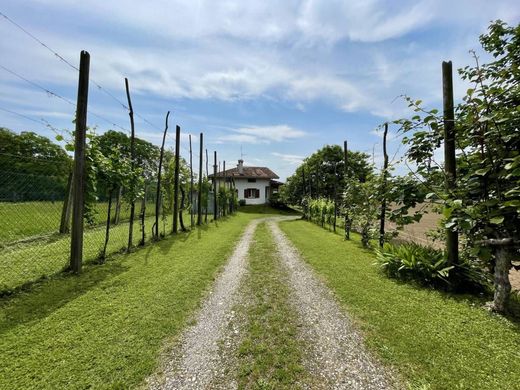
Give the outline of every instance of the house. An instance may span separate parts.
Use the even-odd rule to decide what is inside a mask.
[[[215,175],[208,175],[215,184],[215,178],[216,176],[217,186],[223,186],[225,182],[226,184],[236,189],[238,200],[245,200],[246,204],[264,204],[268,202],[272,194],[277,193],[281,182],[275,180],[279,178],[273,171],[266,167],[256,167],[244,166],[244,161],[240,159],[236,168],[234,168],[219,172]]]

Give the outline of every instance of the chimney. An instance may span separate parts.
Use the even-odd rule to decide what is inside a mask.
[[[239,174],[243,174],[243,162],[245,162],[241,159],[239,159],[238,162],[237,169],[238,167],[238,172]]]

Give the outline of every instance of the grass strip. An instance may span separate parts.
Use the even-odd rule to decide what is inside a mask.
[[[259,214],[239,214],[217,224],[219,228],[212,226],[166,239],[129,255],[116,256],[105,264],[88,266],[83,274],[76,277],[60,274],[33,286],[30,290],[0,299],[0,389],[42,389],[129,388],[137,386],[158,367],[160,353],[166,342],[177,336],[185,325],[189,317],[198,306],[218,270],[225,262],[248,222]]]
[[[243,311],[242,317],[246,318],[245,334],[239,346],[238,353],[239,368],[238,377],[239,388],[256,389],[292,389],[298,387],[305,375],[302,365],[301,345],[297,337],[297,321],[296,314],[288,304],[289,289],[287,278],[276,256],[276,247],[265,223],[261,223],[257,228],[255,235],[255,240],[249,251],[249,273],[246,278],[244,294],[250,299]]]
[[[520,355],[520,328],[518,324],[500,316],[489,313],[480,307],[482,301],[474,297],[451,295],[389,279],[378,270],[373,253],[362,248],[357,235],[351,242],[345,242],[340,235],[336,235],[310,223],[301,221],[283,222],[279,225],[308,262],[336,293],[339,299],[359,322],[366,335],[367,344],[387,363],[395,367],[412,388],[433,389],[519,389]]]

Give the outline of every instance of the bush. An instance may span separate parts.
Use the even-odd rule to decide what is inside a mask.
[[[382,249],[376,249],[377,260],[385,272],[388,276],[404,280],[413,280],[422,284],[439,288],[466,291],[484,291],[489,289],[489,276],[481,269],[477,267],[471,262],[462,260],[461,265],[450,266],[446,257],[443,251],[428,246],[424,246],[414,243],[404,243],[399,245],[387,244]]]
[[[238,202],[239,206],[245,206],[246,204],[246,203],[245,199],[240,199]]]
[[[288,206],[280,196],[281,195],[277,193],[273,193],[275,194],[272,194],[269,200],[269,202],[270,206],[276,209],[283,210],[287,210],[291,209]]]

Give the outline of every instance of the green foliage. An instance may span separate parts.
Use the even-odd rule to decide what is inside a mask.
[[[298,167],[293,175],[288,178],[286,184],[281,188],[283,198],[288,204],[301,205],[305,196],[311,196],[316,199],[321,197],[330,199],[334,197],[336,191],[340,192],[345,183],[344,151],[339,145],[328,145],[320,149],[304,160],[303,164]],[[364,153],[348,151],[348,157],[349,165],[347,169],[347,176],[353,178],[363,181],[371,174],[372,169],[368,163],[368,155]]]
[[[0,128],[0,199],[12,201],[53,200],[63,199],[66,189],[68,177],[71,171],[72,161],[63,148],[53,143],[47,138],[31,132],[23,132],[17,134],[5,128]]]
[[[450,265],[443,251],[429,246],[424,246],[414,243],[391,244],[387,243],[382,249],[376,249],[376,257],[379,264],[388,276],[406,280],[414,280],[422,284],[435,287],[446,288],[469,291],[485,291],[489,286],[489,282],[485,272],[478,268],[471,262],[463,262],[457,265]]]
[[[304,216],[311,221],[323,227],[327,224],[330,226],[332,225],[334,220],[335,208],[334,201],[324,198],[313,199],[311,198],[305,198],[304,203],[306,206],[307,214]]]

